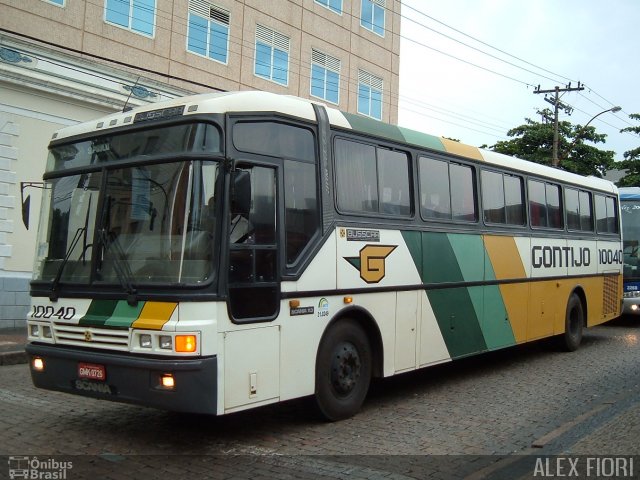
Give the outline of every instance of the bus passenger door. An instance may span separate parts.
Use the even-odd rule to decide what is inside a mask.
[[[276,225],[276,169],[268,167],[241,165],[232,173],[228,227],[229,263],[228,289],[229,309],[233,323],[243,323],[273,320],[277,315],[279,307],[280,289]]]
[[[280,284],[276,220],[277,205],[276,168],[239,163],[231,175],[229,211],[227,228],[228,252],[228,311],[232,322],[241,326],[224,333],[224,412],[240,410],[251,405],[268,403],[279,400],[280,327],[269,323],[277,317],[280,300]]]

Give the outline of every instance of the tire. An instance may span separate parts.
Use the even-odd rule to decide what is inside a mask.
[[[565,325],[565,331],[561,338],[562,340],[562,347],[567,351],[573,351],[577,350],[581,343],[585,321],[584,311],[582,303],[579,297],[574,292],[569,299],[567,306]]]
[[[372,357],[371,348],[366,334],[360,325],[351,319],[345,319],[335,324],[325,333],[318,351],[316,366],[315,400],[322,417],[330,421],[335,421],[351,417],[357,413],[362,405],[369,389],[372,371]]]

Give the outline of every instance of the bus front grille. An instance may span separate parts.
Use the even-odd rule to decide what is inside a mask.
[[[89,327],[81,327],[54,323],[53,328],[54,336],[56,343],[62,344],[114,350],[129,351],[129,331]]]

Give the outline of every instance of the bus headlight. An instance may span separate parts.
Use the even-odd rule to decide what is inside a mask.
[[[150,334],[141,334],[139,338],[139,341],[140,347],[145,348],[151,348],[152,346],[152,338]]]
[[[172,338],[171,336],[163,335],[164,336],[160,336],[159,343],[161,349],[166,349],[171,350],[173,345]]]
[[[43,326],[42,331],[43,337],[46,338],[51,339],[52,337],[52,331],[50,326]]]
[[[29,328],[30,328],[30,336],[35,337],[39,337],[39,325],[35,324],[31,324]]]

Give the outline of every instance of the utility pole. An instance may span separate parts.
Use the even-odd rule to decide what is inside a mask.
[[[577,87],[572,87],[570,82],[567,86],[562,88],[558,86],[550,90],[541,90],[539,85],[534,91],[535,94],[545,93],[545,102],[546,101],[554,106],[554,136],[553,143],[552,166],[558,167],[559,163],[558,146],[559,141],[558,120],[558,115],[559,109],[563,109],[567,115],[570,115],[573,110],[571,107],[565,104],[560,101],[560,92],[580,91],[585,89],[584,88],[579,81]],[[547,96],[546,94],[555,94],[552,96]]]

